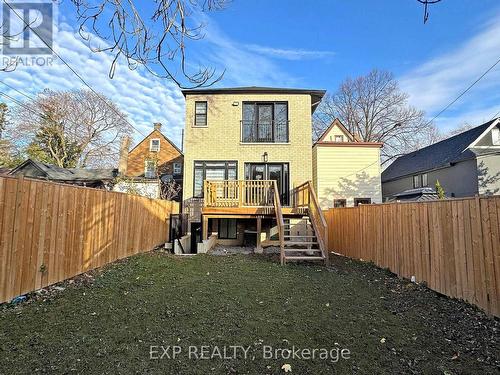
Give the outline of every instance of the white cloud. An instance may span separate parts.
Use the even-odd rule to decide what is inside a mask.
[[[107,96],[118,105],[121,110],[127,114],[130,122],[144,134],[148,134],[152,129],[152,122],[160,122],[164,125],[162,131],[179,146],[181,142],[181,132],[184,125],[184,99],[178,87],[170,81],[152,76],[142,69],[130,70],[123,64],[119,64],[112,80],[108,75],[112,60],[112,56],[104,53],[92,53],[86,44],[72,27],[65,23],[61,23],[54,39],[55,49],[95,90]],[[19,65],[14,71],[1,73],[0,80],[32,96],[46,88],[57,90],[68,90],[86,88],[82,82],[58,59],[54,57],[53,66],[41,66],[31,67]],[[12,90],[0,84],[0,90],[21,100],[26,98]],[[134,135],[136,142],[143,136],[136,131]]]
[[[400,79],[402,89],[410,94],[410,102],[417,107],[426,111],[430,119],[454,99],[489,68],[500,56],[500,15],[494,18],[475,34],[455,49],[446,52],[429,60],[417,68],[403,75]],[[488,120],[499,110],[500,98],[500,63],[468,92],[436,120],[436,125],[445,130],[457,127],[466,122],[475,125]]]
[[[277,58],[289,60],[316,59],[331,57],[335,55],[335,53],[331,51],[310,50],[300,49],[290,49],[276,48],[258,45],[254,44],[249,44],[251,45],[246,45],[246,48],[251,51]]]

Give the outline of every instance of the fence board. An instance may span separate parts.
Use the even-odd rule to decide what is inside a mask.
[[[168,241],[168,226],[170,213],[179,213],[179,203],[151,199],[119,193],[21,178],[0,177],[0,302],[8,301],[17,296],[63,280],[86,271],[137,253],[150,250],[156,246]]]
[[[500,196],[493,196],[415,203],[397,203],[363,206],[352,208],[334,208],[325,212],[328,224],[329,250],[349,257],[372,261],[382,267],[386,267],[400,276],[407,278],[414,276],[418,282],[426,282],[430,288],[451,297],[463,299],[478,306],[493,315],[500,316]]]

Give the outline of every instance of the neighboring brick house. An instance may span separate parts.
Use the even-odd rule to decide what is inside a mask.
[[[338,119],[335,119],[313,146],[313,181],[322,209],[337,207],[355,206],[359,204],[382,203],[381,176],[380,151],[382,143],[360,141],[349,132]]]
[[[161,132],[161,123],[155,123],[153,131],[142,140],[133,148],[128,152],[130,141],[128,138],[123,140],[121,148],[119,169],[120,177],[127,180],[118,184],[115,190],[120,191],[126,191],[130,184],[134,182],[134,188],[139,191],[139,194],[151,197],[159,197],[160,182],[174,181],[182,186],[183,178],[183,153],[172,141]]]

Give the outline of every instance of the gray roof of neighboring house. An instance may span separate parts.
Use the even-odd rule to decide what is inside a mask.
[[[387,168],[383,171],[381,176],[382,182],[384,182],[404,176],[433,169],[450,165],[450,164],[474,158],[475,154],[470,150],[466,148],[483,133],[496,119],[476,127],[454,136],[398,158]]]
[[[9,174],[13,175],[20,171],[27,166],[31,165],[42,172],[47,179],[58,181],[87,181],[110,180],[114,179],[117,175],[117,169],[96,169],[74,168],[64,168],[54,165],[44,163],[30,159],[28,159],[12,170]]]
[[[422,188],[418,188],[406,190],[402,192],[395,194],[390,197],[390,201],[429,201],[439,199],[437,192],[433,189],[429,187]]]

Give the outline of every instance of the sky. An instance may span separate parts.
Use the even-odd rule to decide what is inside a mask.
[[[187,55],[189,66],[205,65],[225,73],[217,87],[255,86],[295,87],[327,90],[333,93],[343,80],[365,74],[375,68],[392,72],[409,98],[410,104],[424,111],[430,120],[500,58],[500,3],[496,0],[444,0],[429,7],[430,17],[423,25],[423,7],[415,0],[321,0],[306,2],[302,0],[233,0],[223,11],[193,14],[193,21],[203,23],[204,39],[189,43]],[[181,91],[173,82],[153,76],[144,69],[131,70],[120,62],[112,80],[108,75],[113,56],[91,52],[86,41],[79,36],[74,6],[67,0],[58,6],[54,48],[93,88],[109,97],[127,114],[130,121],[139,130],[133,134],[136,142],[151,131],[153,122],[162,122],[164,134],[180,145],[184,119],[184,100]],[[458,101],[434,121],[437,126],[444,133],[465,124],[478,125],[492,118],[500,109],[500,63]],[[0,72],[0,80],[29,95],[35,95],[44,89],[67,90],[83,88],[82,84],[64,64],[55,59],[51,66],[19,66],[12,72]],[[22,101],[27,98],[0,83],[0,90]],[[141,12],[148,13],[147,1],[136,1]],[[100,42],[97,37],[92,42]]]

